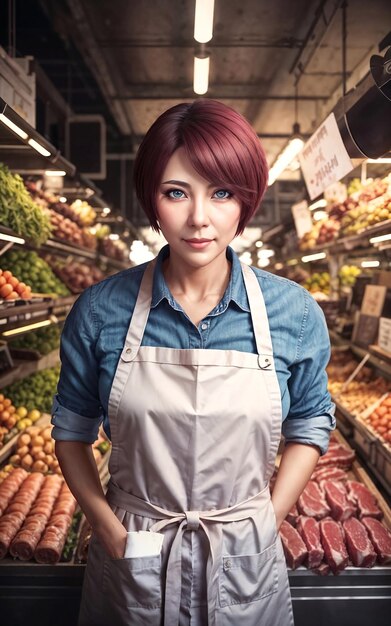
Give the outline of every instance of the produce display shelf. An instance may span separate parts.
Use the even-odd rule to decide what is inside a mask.
[[[355,235],[346,236],[330,242],[315,246],[305,250],[299,251],[295,254],[289,256],[290,259],[300,259],[304,255],[326,251],[332,254],[336,254],[350,251],[357,247],[368,244],[369,238],[374,236],[389,233],[391,226],[391,219],[388,219],[363,230]],[[372,247],[372,253],[376,252],[376,248]]]
[[[29,321],[39,321],[43,319],[47,319],[52,315],[58,315],[68,313],[78,296],[77,294],[68,296],[55,298],[40,298],[35,302],[33,300],[26,304],[27,301],[15,301],[15,306],[9,307],[2,307],[0,304],[0,333],[6,330],[22,327]]]
[[[387,376],[387,378],[391,380],[391,362],[377,350],[375,346],[370,346],[367,350],[340,336],[334,330],[329,329],[329,334],[331,341],[339,347],[343,347],[350,348],[355,355],[362,359],[368,354],[369,354],[368,364],[371,364]]]
[[[41,250],[49,252],[53,252],[54,251],[66,255],[73,254],[96,261],[97,257],[97,253],[95,250],[91,250],[73,243],[64,241],[56,238],[51,238],[41,246]]]
[[[18,380],[20,380],[34,373],[46,368],[53,367],[58,364],[60,360],[59,349],[55,349],[47,355],[43,356],[38,360],[31,361],[27,361],[24,359],[13,359],[15,366],[11,371],[3,373],[0,377],[0,390]]]
[[[68,258],[69,254],[91,260],[95,263],[100,262],[106,265],[110,265],[120,270],[129,268],[132,265],[130,261],[123,261],[101,254],[96,250],[92,250],[71,242],[65,241],[54,237],[49,239],[43,244],[39,248],[29,243],[28,241],[24,244],[15,244],[18,245],[25,245],[28,249],[50,253],[57,253]],[[6,226],[0,224],[0,234],[17,237],[21,237]]]

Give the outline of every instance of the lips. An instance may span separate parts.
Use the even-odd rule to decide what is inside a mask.
[[[197,238],[193,238],[184,240],[190,243],[204,243],[212,241],[211,239]]]

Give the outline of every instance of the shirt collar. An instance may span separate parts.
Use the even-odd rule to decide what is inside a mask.
[[[227,259],[232,262],[230,279],[227,287],[222,299],[216,308],[216,312],[220,313],[224,312],[232,301],[236,303],[242,310],[249,312],[250,309],[244,282],[240,260],[232,248],[228,245],[226,253]],[[173,297],[164,278],[162,267],[163,261],[169,254],[169,246],[167,243],[160,251],[157,257],[155,268],[152,293],[151,308],[156,307],[164,298],[175,310],[181,310],[178,304]]]

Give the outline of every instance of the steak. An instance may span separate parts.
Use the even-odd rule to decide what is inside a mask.
[[[376,561],[376,553],[370,540],[366,529],[362,523],[356,518],[351,518],[343,521],[343,527],[345,534],[345,540],[350,558],[354,566],[359,567],[372,567]]]
[[[298,499],[297,505],[299,512],[303,515],[316,518],[318,520],[330,515],[330,509],[326,502],[322,493],[317,483],[313,481],[309,481],[306,486],[303,492]]]
[[[380,522],[378,520],[371,517],[364,517],[361,522],[367,530],[370,538],[377,554],[377,559],[380,564],[384,564],[391,563],[391,532]]]
[[[324,480],[345,481],[348,479],[348,475],[346,471],[340,468],[336,467],[328,466],[329,467],[324,467],[315,471],[312,476],[311,479],[319,483]]]
[[[335,482],[330,480],[326,480],[321,483],[328,503],[331,509],[332,518],[338,521],[346,520],[356,513],[356,507],[348,501],[346,488],[342,482]]]
[[[281,537],[283,547],[287,564],[291,569],[295,569],[304,562],[307,556],[307,549],[298,531],[286,521],[284,520],[281,525],[279,533]]]
[[[359,517],[360,519],[364,517],[373,517],[379,519],[383,518],[383,513],[378,506],[376,498],[366,486],[359,482],[355,481],[347,481],[347,487],[349,491],[349,499],[355,503],[358,509]]]
[[[342,529],[340,524],[331,518],[320,520],[320,530],[321,542],[324,550],[326,563],[327,562],[334,574],[336,574],[343,570],[347,566],[349,557],[346,549]]]
[[[291,509],[286,517],[286,519],[291,525],[295,527],[296,525],[297,520],[299,516],[299,513],[296,505],[295,503]]]
[[[355,452],[347,448],[342,444],[338,444],[332,446],[325,455],[321,456],[318,461],[317,465],[317,469],[326,466],[333,466],[340,467],[348,469],[350,468],[355,457]]]
[[[297,525],[296,527],[302,538],[306,546],[308,552],[307,561],[307,567],[311,569],[318,568],[323,560],[324,552],[321,544],[320,537],[319,522],[313,517],[300,516],[297,521]]]

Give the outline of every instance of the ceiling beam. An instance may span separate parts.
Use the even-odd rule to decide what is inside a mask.
[[[191,85],[187,84],[180,85],[176,84],[140,84],[128,85],[126,90],[120,95],[115,95],[111,97],[113,101],[148,99],[181,99],[185,98],[194,99],[196,96]],[[260,85],[239,84],[233,85],[222,85],[211,84],[206,97],[212,98],[223,99],[269,100],[295,100],[297,96],[290,94],[283,94],[275,95],[267,93],[267,87]],[[298,96],[297,100],[320,101],[326,101],[330,94],[320,95],[302,95]]]
[[[85,11],[80,0],[66,0],[72,16],[75,30],[73,40],[75,44],[81,52],[86,64],[90,69],[102,91],[102,94],[107,103],[120,130],[125,135],[132,135],[132,127],[126,111],[121,102],[116,101],[113,97],[116,93],[121,82],[120,71],[114,68],[109,65],[105,56],[98,46]]]

